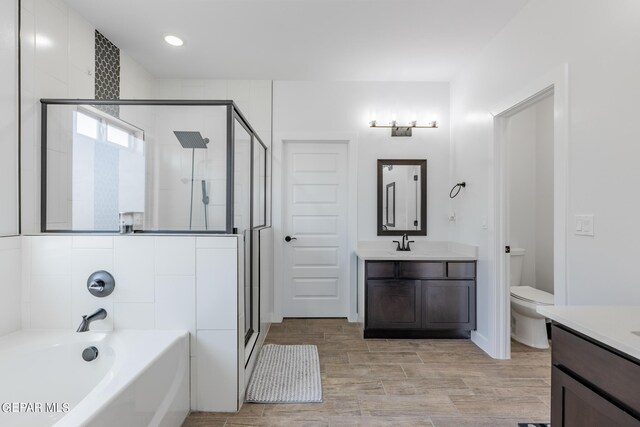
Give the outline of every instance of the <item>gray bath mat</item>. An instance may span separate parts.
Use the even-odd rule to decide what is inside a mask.
[[[316,345],[278,345],[268,344],[263,347],[252,376],[247,388],[246,401],[258,403],[309,403],[322,401],[322,391],[320,369],[318,353]]]

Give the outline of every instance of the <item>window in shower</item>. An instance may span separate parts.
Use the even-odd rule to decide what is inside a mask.
[[[58,174],[56,178],[61,181],[65,180],[65,173],[70,173],[70,192],[72,203],[68,205],[63,198],[48,198],[51,222],[59,226],[74,226],[84,230],[112,230],[118,228],[117,218],[120,210],[144,211],[145,177],[144,171],[145,165],[144,132],[140,129],[117,121],[110,116],[98,110],[86,106],[79,108],[71,114],[74,122],[70,147],[66,149],[61,143],[47,157],[52,159],[51,165]],[[72,160],[70,168],[64,168],[69,156]],[[64,186],[51,186],[48,188],[62,190]]]

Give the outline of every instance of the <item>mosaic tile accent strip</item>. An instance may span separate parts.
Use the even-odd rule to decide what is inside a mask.
[[[95,32],[95,98],[101,100],[120,99],[120,49],[116,46],[97,30]],[[100,109],[114,116],[119,117],[119,106],[115,105],[111,106],[100,106]]]

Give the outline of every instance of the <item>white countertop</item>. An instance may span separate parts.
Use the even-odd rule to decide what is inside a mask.
[[[545,306],[536,308],[539,313],[552,320],[630,356],[640,360],[640,336],[633,334],[634,331],[640,333],[640,306]]]
[[[386,260],[390,261],[407,260],[461,261],[473,261],[477,260],[477,247],[475,246],[450,242],[417,242],[411,245],[412,250],[408,252],[394,250],[397,244],[386,241],[376,241],[374,242],[359,242],[358,247],[355,252],[358,257],[362,260]]]

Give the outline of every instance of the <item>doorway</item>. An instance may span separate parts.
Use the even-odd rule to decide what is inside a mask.
[[[348,161],[349,155],[348,144],[343,142],[303,142],[290,141],[283,143],[282,210],[283,256],[282,271],[282,316],[287,317],[349,317],[349,288],[348,226],[349,186]]]
[[[541,348],[548,346],[544,317],[536,313],[537,306],[552,304],[554,292],[554,155],[553,92],[531,101],[507,117],[506,143],[507,159],[506,170],[506,239],[510,248],[507,261],[509,270],[508,276],[510,299],[510,329],[512,338],[526,345]]]
[[[568,69],[566,64],[543,76],[505,99],[492,110],[494,128],[493,165],[490,169],[493,201],[489,214],[491,227],[494,231],[489,237],[489,284],[489,309],[492,313],[490,334],[487,338],[476,335],[475,340],[481,343],[492,356],[501,359],[511,358],[511,304],[509,256],[506,252],[509,245],[509,199],[508,194],[509,150],[509,120],[513,116],[544,99],[552,96],[553,104],[553,275],[554,305],[567,305],[566,255],[568,208],[567,196],[568,192],[568,152],[569,142]]]

